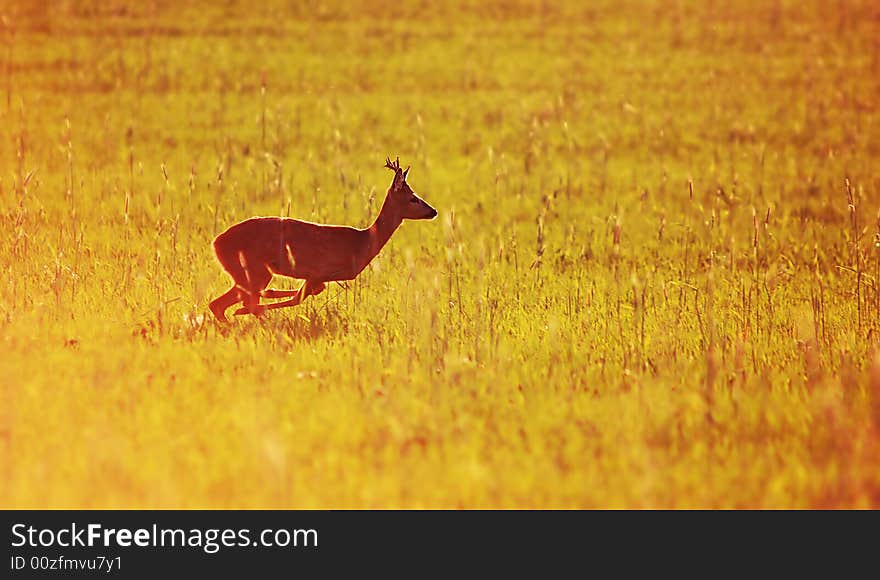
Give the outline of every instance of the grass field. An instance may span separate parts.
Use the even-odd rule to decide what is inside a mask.
[[[0,262],[7,274],[0,282],[0,503],[5,507],[880,507],[880,45],[880,7],[865,1],[663,1],[394,3],[278,2],[55,2],[49,7],[13,0],[0,4]],[[413,167],[408,182],[441,213],[435,221],[405,223],[369,268],[348,289],[335,285],[298,308],[216,325],[206,304],[230,286],[210,247],[215,234],[252,215],[286,215],[314,221],[366,226],[378,211],[392,175],[382,167],[387,155]]]

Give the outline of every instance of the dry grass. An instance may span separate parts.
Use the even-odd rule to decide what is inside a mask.
[[[192,2],[59,2],[50,11],[20,0],[0,6],[0,264],[8,274],[0,282],[0,505],[13,507],[877,507],[880,503],[880,359],[875,358],[880,327],[880,116],[880,14],[873,2],[736,2],[465,3],[438,9],[412,1],[372,8],[330,2],[298,9],[283,3],[230,2],[222,10]],[[209,249],[215,233],[250,215],[278,214],[364,226],[377,211],[389,177],[381,165],[388,154],[413,165],[410,182],[441,214],[435,222],[405,224],[372,266],[347,290],[335,286],[303,307],[220,328],[205,318],[207,302],[229,284]]]

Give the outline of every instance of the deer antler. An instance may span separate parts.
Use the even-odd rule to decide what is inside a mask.
[[[392,163],[390,159],[386,157],[386,162],[385,167],[390,169],[396,173],[399,173],[400,171],[399,157]]]

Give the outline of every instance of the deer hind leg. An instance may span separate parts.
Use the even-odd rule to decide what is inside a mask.
[[[233,287],[225,293],[211,302],[209,305],[210,310],[217,320],[221,322],[229,322],[225,315],[227,309],[236,303],[241,301],[240,291],[237,285],[233,285]]]
[[[245,287],[241,291],[242,299],[244,303],[243,309],[238,309],[259,316],[265,309],[260,303],[261,294],[268,284],[271,279],[271,272],[264,267],[260,270],[254,271],[253,269],[247,270],[248,276]],[[240,312],[236,310],[236,315]]]
[[[234,280],[235,284],[230,290],[210,303],[210,308],[213,314],[222,322],[226,322],[225,310],[238,302],[245,302],[243,310],[247,313],[258,315],[262,313],[263,308],[259,303],[261,293],[268,285],[272,275],[265,265],[254,259],[248,259],[244,252],[240,252],[233,258],[225,253],[218,251],[217,255],[222,265]]]

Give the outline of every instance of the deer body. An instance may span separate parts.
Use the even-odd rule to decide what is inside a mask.
[[[318,281],[322,282],[353,279],[371,260],[367,256],[366,231],[344,226],[322,225],[294,219],[274,217],[255,217],[236,224],[216,238],[214,246],[218,255],[230,255],[245,262],[245,267],[259,270],[262,263],[269,272],[298,279]]]
[[[260,314],[266,309],[295,306],[307,297],[322,292],[327,282],[352,280],[371,262],[405,219],[431,219],[437,215],[437,211],[415,194],[405,181],[409,170],[401,170],[397,161],[393,164],[389,160],[385,165],[396,172],[378,217],[370,227],[361,229],[346,226],[326,225],[288,218],[272,217],[255,217],[233,225],[214,240],[214,249],[220,263],[233,279],[234,287],[210,303],[210,309],[218,320],[226,321],[225,310],[239,302],[245,303],[235,314]],[[292,291],[266,289],[275,274],[306,281],[299,289]],[[258,303],[261,297],[291,299],[266,305]]]

